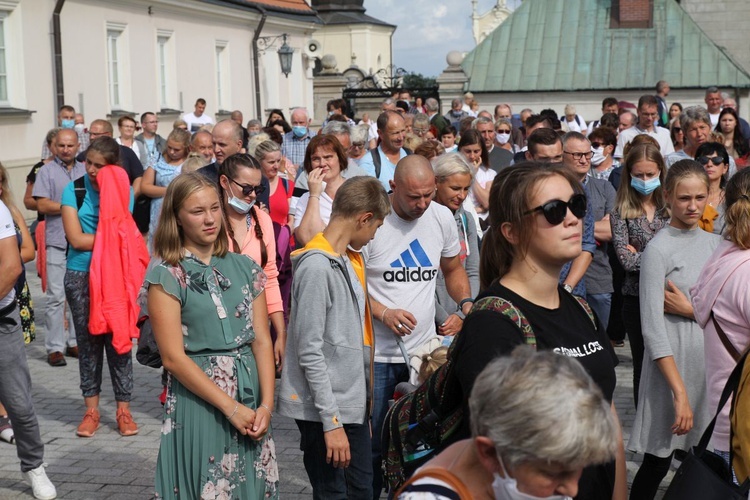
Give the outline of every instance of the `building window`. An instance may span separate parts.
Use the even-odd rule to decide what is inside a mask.
[[[8,105],[9,100],[8,95],[8,77],[6,55],[6,21],[7,13],[0,13],[0,105]]]
[[[109,94],[110,100],[110,105],[113,110],[121,109],[122,105],[122,94],[121,90],[122,78],[122,60],[121,62],[122,51],[121,40],[122,30],[109,28],[107,31],[107,43]]]
[[[217,98],[217,107],[218,111],[225,110],[230,106],[229,89],[229,55],[228,42],[224,41],[217,41],[215,46],[216,56],[216,76]]]
[[[158,54],[158,62],[159,66],[158,70],[159,80],[159,91],[161,108],[163,109],[168,108],[168,47],[169,37],[159,36],[157,40]]]

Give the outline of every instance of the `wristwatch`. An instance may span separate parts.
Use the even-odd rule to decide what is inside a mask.
[[[569,293],[572,293],[573,289],[574,288],[570,285],[566,283],[567,284],[563,284],[563,288]]]

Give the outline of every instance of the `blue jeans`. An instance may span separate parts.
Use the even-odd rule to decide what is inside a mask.
[[[395,388],[398,383],[409,381],[409,369],[405,363],[382,363],[374,362],[372,426],[372,457],[373,479],[373,499],[379,499],[382,487],[383,479],[381,449],[381,439],[383,423],[389,408],[389,402],[393,397]]]
[[[608,325],[610,314],[612,298],[612,293],[602,293],[600,294],[587,294],[586,299],[590,307],[595,312],[605,331],[608,327]]]
[[[295,420],[301,434],[300,443],[300,448],[303,452],[303,462],[313,489],[313,500],[336,500],[341,499],[370,500],[372,496],[372,471],[371,464],[368,458],[370,454],[370,434],[368,422],[361,424],[344,424],[343,428],[349,442],[351,460],[348,469],[336,468],[326,462],[326,447],[322,423],[309,421]]]

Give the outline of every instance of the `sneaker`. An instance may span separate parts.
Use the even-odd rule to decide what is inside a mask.
[[[0,439],[6,442],[13,444],[14,442],[14,432],[10,420],[7,415],[5,416],[0,416]]]
[[[80,425],[78,426],[76,434],[80,437],[92,437],[98,429],[100,424],[100,414],[96,408],[89,408],[86,412]]]
[[[73,358],[78,358],[79,356],[79,351],[77,346],[70,346],[66,348],[65,356]]]
[[[38,467],[23,474],[30,485],[32,489],[33,495],[36,499],[43,500],[51,500],[57,497],[55,486],[52,483],[47,476],[45,471],[46,463]]]
[[[65,366],[68,365],[62,352],[57,351],[48,354],[48,364],[54,367]]]
[[[132,416],[127,408],[121,408],[117,410],[116,419],[117,420],[119,433],[123,436],[130,436],[134,435],[138,433],[138,428],[136,424],[133,420]]]

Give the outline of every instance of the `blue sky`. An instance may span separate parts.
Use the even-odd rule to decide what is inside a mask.
[[[394,64],[412,72],[422,73],[426,76],[438,76],[446,67],[445,57],[450,50],[469,51],[475,46],[471,26],[471,0],[365,0],[364,5],[368,14],[398,27],[393,38],[393,48]],[[483,14],[496,4],[498,0],[478,0],[478,12]],[[522,0],[507,0],[509,8],[514,8]]]

